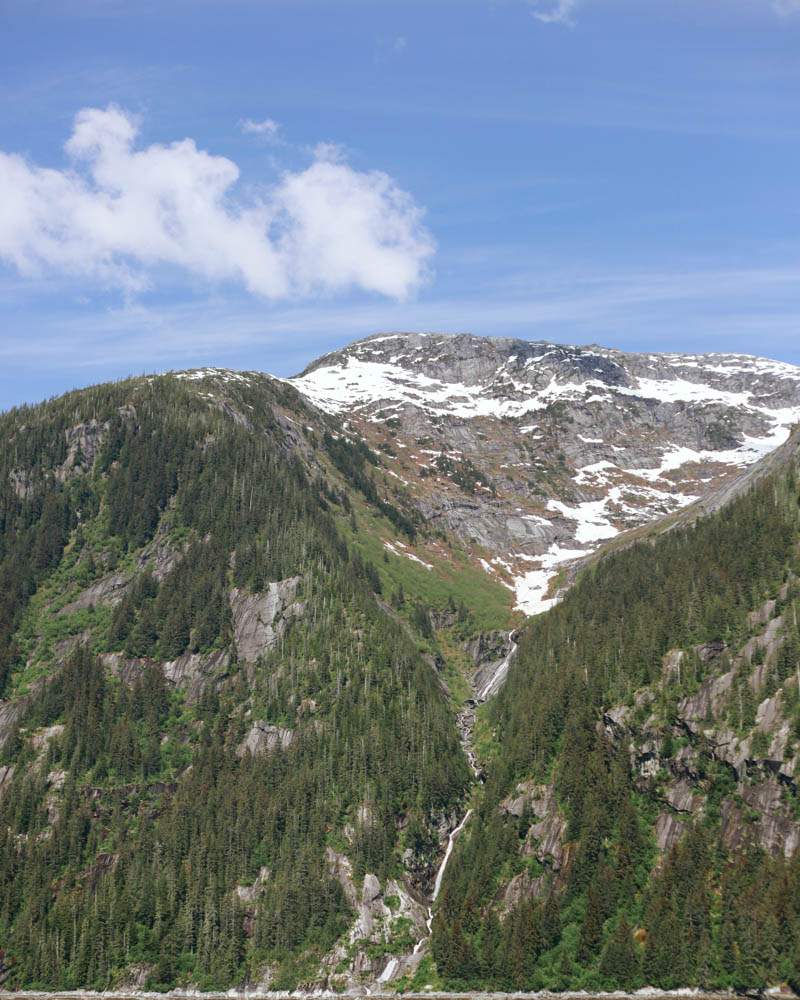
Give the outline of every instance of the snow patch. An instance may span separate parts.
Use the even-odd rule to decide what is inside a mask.
[[[173,373],[173,377],[177,379],[194,381],[212,377],[224,382],[236,382],[248,384],[252,381],[248,374],[219,368],[202,368],[202,369]],[[267,375],[266,378],[272,378],[272,376]]]
[[[418,557],[413,553],[407,550],[403,543],[398,541],[394,544],[386,540],[383,540],[383,547],[398,557],[403,556],[421,565],[428,570],[432,570],[434,566]]]
[[[619,533],[619,529],[610,522],[606,513],[606,507],[609,497],[594,501],[586,501],[573,507],[552,499],[548,501],[547,508],[577,523],[577,527],[574,535],[575,541],[581,543],[591,543],[610,538]]]
[[[534,615],[547,610],[557,603],[558,597],[547,598],[551,581],[562,564],[587,555],[587,549],[571,549],[554,543],[542,556],[538,557],[539,566],[514,577],[514,588],[516,595],[516,603],[515,607],[527,615]],[[516,558],[532,559],[528,556],[519,556]]]

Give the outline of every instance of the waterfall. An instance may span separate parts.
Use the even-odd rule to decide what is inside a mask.
[[[448,841],[444,856],[436,876],[429,914],[426,922],[428,934],[416,943],[413,954],[418,954],[430,936],[432,930],[433,906],[439,894],[446,869],[457,837],[473,813],[470,807],[457,827],[449,834]]]
[[[485,682],[480,690],[476,692],[476,699],[480,702],[485,702],[490,697],[498,693],[504,682],[507,674],[510,663],[516,652],[518,647],[517,643],[513,640],[513,633],[510,637],[511,647],[508,653],[503,660],[499,662],[494,672],[489,679]]]

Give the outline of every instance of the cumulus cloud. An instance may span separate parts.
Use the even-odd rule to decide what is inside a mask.
[[[569,26],[573,25],[572,13],[577,5],[578,0],[541,0],[529,0],[533,16],[543,23],[561,23]]]
[[[0,256],[26,275],[55,273],[98,278],[135,292],[151,284],[154,270],[171,266],[205,280],[237,283],[267,299],[285,299],[357,288],[403,300],[424,281],[434,242],[422,222],[423,210],[384,172],[355,170],[329,147],[318,147],[308,167],[280,175],[258,195],[237,196],[238,166],[230,159],[200,150],[192,139],[137,148],[138,120],[113,105],[105,109],[88,108],[79,112],[65,150],[70,162],[64,170],[36,166],[19,155],[0,152],[0,183],[4,206],[0,218]]]

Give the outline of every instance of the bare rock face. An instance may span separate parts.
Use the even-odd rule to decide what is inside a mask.
[[[5,702],[0,702],[0,750],[3,747],[14,725],[28,707],[31,699],[27,696],[9,700]]]
[[[254,755],[270,752],[275,749],[285,750],[292,746],[296,738],[296,730],[288,729],[269,724],[262,720],[257,720],[252,726],[246,737],[236,750],[240,757],[249,752]]]
[[[100,659],[113,675],[119,678],[128,685],[132,685],[143,676],[146,661],[133,657],[127,657],[122,653],[112,653],[110,654],[101,654]]]
[[[515,648],[511,632],[498,631],[481,635],[464,643],[462,649],[470,655],[477,667],[470,681],[478,702],[482,702],[499,691],[505,681],[512,652]]]
[[[209,654],[192,653],[186,652],[174,660],[158,664],[166,679],[172,686],[185,688],[187,701],[191,704],[197,701],[206,685],[214,682],[214,678],[224,674],[230,661],[229,653],[224,650],[216,650]],[[154,662],[132,657],[127,657],[122,653],[107,653],[99,655],[101,660],[114,676],[119,677],[125,684],[134,685],[143,675],[147,664]]]
[[[538,899],[545,893],[545,876],[533,878],[525,871],[513,877],[502,893],[502,901],[505,909],[500,912],[501,920],[519,906],[522,902],[532,899]]]
[[[236,424],[245,428],[252,431],[252,423],[249,418],[229,402],[222,400],[218,400],[216,405],[219,410]]]
[[[116,985],[119,990],[141,990],[146,987],[148,978],[153,970],[153,965],[144,963],[129,965],[121,982]]]
[[[669,851],[675,842],[681,838],[686,830],[686,827],[674,813],[670,811],[662,811],[659,815],[656,823],[655,832],[658,847],[660,851],[665,853]]]
[[[35,749],[39,751],[47,748],[52,740],[57,739],[61,736],[64,730],[64,725],[56,724],[38,731],[33,737],[32,742]]]
[[[191,704],[199,698],[203,688],[210,678],[224,671],[228,666],[230,658],[226,650],[218,650],[210,654],[184,653],[175,660],[165,662],[162,666],[163,673],[168,681],[175,686],[187,688],[187,699]]]
[[[80,423],[65,431],[67,455],[63,462],[53,470],[56,479],[62,483],[73,476],[91,470],[103,439],[110,426],[108,422],[99,423],[95,418],[84,423]],[[19,469],[10,471],[9,477],[12,487],[20,498],[29,499],[36,492],[37,478],[25,469]]]
[[[35,485],[34,478],[28,470],[22,469],[18,469],[9,471],[9,481],[13,490],[20,499],[26,500],[33,496],[35,489]]]
[[[353,878],[352,866],[346,855],[329,847],[326,850],[326,859],[332,875],[340,884],[350,905],[354,908],[358,907],[359,898]]]
[[[731,670],[720,676],[711,678],[706,678],[702,683],[697,693],[679,703],[679,712],[684,718],[694,720],[703,720],[709,717],[718,718],[724,711],[735,676],[735,671]]]
[[[542,864],[548,864],[556,873],[565,866],[567,859],[565,841],[567,822],[559,808],[553,785],[540,785],[528,780],[518,785],[513,795],[509,796],[500,803],[500,810],[508,815],[519,819],[527,812],[534,820],[527,831],[521,852],[526,856],[535,855]]]
[[[130,582],[125,575],[117,573],[111,573],[92,584],[61,609],[61,614],[69,614],[75,611],[85,609],[98,604],[104,604],[113,607],[121,601]]]
[[[624,737],[631,713],[629,707],[625,706],[615,706],[603,714],[602,725],[608,736],[616,742],[621,740]]]
[[[270,872],[268,867],[262,866],[254,882],[250,885],[237,885],[235,890],[236,895],[240,902],[247,904],[252,904],[257,900],[269,878]]]
[[[674,811],[691,815],[698,811],[702,801],[699,795],[695,795],[693,784],[685,778],[669,785],[664,793],[664,798]]]
[[[157,581],[161,582],[183,557],[183,550],[171,543],[157,538],[144,548],[137,558],[137,570],[142,571],[148,570]]]
[[[753,629],[759,625],[763,626],[775,618],[776,601],[773,599],[767,601],[758,609],[747,614],[747,622],[748,628]]]
[[[741,847],[751,839],[752,831],[746,822],[744,811],[730,799],[725,799],[722,804],[722,818],[720,830],[723,841],[729,849],[735,850]]]
[[[93,583],[61,609],[61,614],[68,614],[100,603],[112,607],[118,604],[123,598],[133,578],[112,571]],[[161,540],[154,540],[144,548],[137,558],[137,572],[149,571],[156,581],[162,582],[165,577],[183,558],[183,550],[169,542]]]
[[[756,723],[759,729],[766,733],[775,732],[781,727],[783,720],[783,691],[781,689],[773,696],[762,701],[758,707],[756,717]]]
[[[87,422],[76,425],[65,432],[68,448],[68,453],[66,459],[56,471],[56,478],[63,483],[71,476],[91,469],[102,442],[104,436],[110,426],[108,422],[101,423],[93,419]]]
[[[305,608],[305,602],[291,602],[302,578],[294,577],[283,581],[271,582],[266,592],[253,594],[235,588],[231,591],[230,600],[233,615],[236,646],[239,658],[245,662],[255,662],[259,656],[274,646],[292,618],[302,616]]]
[[[656,713],[641,726],[633,724],[631,711],[626,704],[606,709],[598,726],[616,744],[628,747],[638,787],[644,791],[655,778],[661,784],[660,796],[664,806],[658,817],[655,832],[660,852],[666,853],[705,809],[709,787],[709,764],[712,759],[737,781],[736,793],[722,802],[721,834],[727,846],[734,851],[753,839],[769,854],[791,856],[800,846],[800,823],[791,809],[798,764],[791,716],[786,711],[787,700],[791,706],[797,678],[793,674],[771,696],[761,699],[755,715],[755,725],[749,732],[735,731],[728,725],[727,710],[731,691],[745,679],[756,693],[768,682],[775,685],[775,655],[785,637],[783,615],[776,615],[777,601],[769,600],[747,617],[751,630],[761,630],[736,651],[721,641],[694,647],[699,659],[713,675],[705,677],[696,693],[677,702],[677,717],[668,729]],[[519,815],[528,805],[532,789],[520,784],[515,795],[502,804],[509,814]],[[661,682],[678,680],[683,658],[674,649],[665,655]],[[638,695],[633,698],[638,710],[653,700]],[[757,650],[763,651],[763,662],[751,665],[750,659]],[[714,675],[730,661],[732,669]],[[670,733],[670,750],[664,749]]]
[[[355,883],[351,863],[346,855],[328,846],[326,857],[331,873],[341,885],[356,916],[349,930],[347,943],[343,942],[324,959],[317,985],[321,988],[360,990],[368,983],[377,984],[387,983],[412,971],[421,959],[421,953],[410,954],[401,952],[372,959],[368,953],[369,945],[389,944],[398,926],[409,920],[415,936],[419,939],[427,936],[426,920],[428,915],[427,907],[411,896],[403,884],[395,880],[389,880],[384,889],[377,876],[371,873],[365,874],[360,893]],[[346,972],[341,971],[342,965],[346,965]]]
[[[526,781],[518,784],[513,795],[508,796],[500,802],[500,810],[506,814],[516,818],[520,818],[526,808],[530,809],[531,805],[535,798],[539,787],[533,781]]]
[[[0,765],[0,800],[2,798],[9,787],[13,778],[15,769],[14,765]]]
[[[559,872],[566,866],[568,855],[566,844],[566,837],[567,821],[558,810],[548,814],[529,828],[523,850],[524,854],[535,854],[540,863],[549,864],[554,872]]]
[[[749,639],[742,648],[737,662],[745,661],[749,664],[756,650],[763,650],[765,663],[753,672],[750,683],[757,693],[765,683],[767,665],[777,652],[783,641],[783,637],[780,633],[783,625],[783,617],[779,616],[768,621],[765,628],[760,634]]]
[[[740,355],[633,354],[591,346],[580,347],[467,335],[398,333],[369,337],[314,362],[290,382],[320,408],[346,417],[355,430],[377,446],[391,444],[387,468],[410,485],[413,501],[429,523],[491,553],[489,568],[516,589],[518,606],[530,614],[544,609],[555,599],[548,587],[559,564],[591,553],[602,540],[682,508],[728,484],[735,492],[740,474],[788,438],[791,426],[800,419],[800,368]]]
[[[683,650],[675,649],[668,652],[664,657],[662,670],[664,683],[668,683],[672,680],[677,680],[680,684],[680,677],[681,665],[684,655]]]
[[[288,457],[298,452],[306,458],[310,457],[311,450],[306,439],[292,419],[277,406],[273,406],[273,414],[276,423],[283,434],[279,444],[282,455]]]
[[[800,823],[794,820],[785,812],[781,813],[773,812],[764,816],[760,823],[759,840],[762,847],[767,851],[773,854],[783,853],[784,857],[788,859],[794,855],[800,845]]]
[[[462,649],[472,660],[476,667],[502,660],[508,653],[511,647],[511,642],[509,632],[497,630],[492,632],[482,633],[462,643]]]
[[[782,788],[776,780],[752,785],[743,784],[738,787],[742,798],[753,809],[760,813],[758,828],[758,840],[763,849],[773,854],[783,853],[786,858],[791,857],[800,845],[800,822],[794,819],[788,806],[783,800]]]

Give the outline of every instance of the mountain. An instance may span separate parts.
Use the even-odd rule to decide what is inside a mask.
[[[744,355],[630,354],[594,346],[578,348],[540,342],[439,334],[389,334],[370,337],[318,360],[290,382],[323,410],[346,418],[355,431],[390,458],[386,466],[408,486],[425,521],[457,536],[499,579],[514,587],[517,606],[528,615],[552,606],[561,563],[584,557],[605,539],[675,511],[705,495],[787,439],[791,425],[800,421],[800,368]]]
[[[484,793],[448,867],[434,926],[434,953],[443,982],[451,988],[630,990],[646,985],[740,989],[784,981],[797,985],[800,968],[800,816],[797,799],[800,758],[800,430],[795,432],[776,458],[769,456],[732,498],[717,494],[714,512],[606,555],[590,565],[559,605],[526,625],[504,689],[478,720],[491,751]]]
[[[199,371],[99,386],[0,417],[0,984],[58,987],[194,984],[218,990],[244,981],[284,989],[306,981],[342,986],[380,975],[390,955],[404,956],[427,934],[428,908],[444,841],[459,820],[471,775],[454,715],[467,693],[462,645],[508,617],[508,592],[471,565],[461,549],[439,539],[435,564],[409,558],[422,524],[385,486],[377,455],[281,382],[264,374]],[[440,609],[434,636],[430,608]]]
[[[98,386],[0,415],[0,986],[16,988],[393,989],[635,988],[643,984],[732,988],[799,980],[800,818],[795,775],[800,752],[798,435],[787,436],[798,399],[797,369],[755,359],[662,357],[464,337],[402,335],[359,342],[286,381],[261,373],[203,369]],[[591,558],[549,612],[524,621],[510,586],[518,559],[563,558],[564,551]],[[615,479],[634,471],[652,487],[629,535],[613,504],[627,496]],[[612,541],[599,551],[585,520],[565,515],[591,506]],[[614,458],[613,486],[589,485],[587,466]],[[666,384],[689,401],[655,401]],[[655,522],[659,492],[667,519]]]

